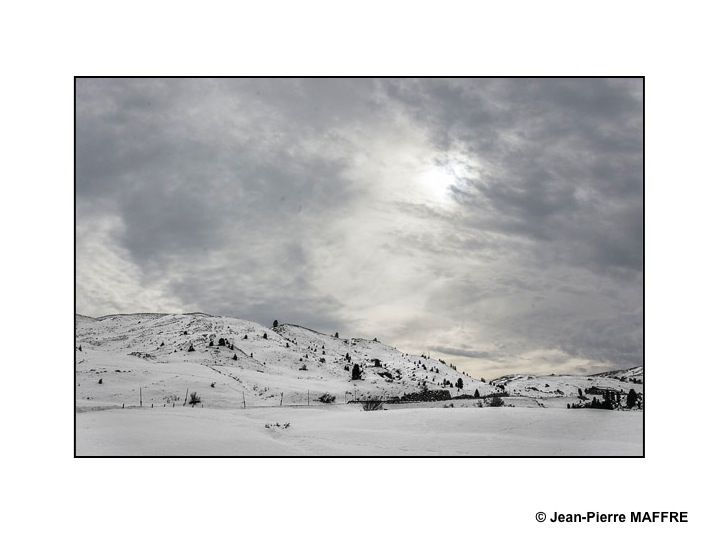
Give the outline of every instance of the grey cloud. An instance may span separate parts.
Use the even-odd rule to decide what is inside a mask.
[[[136,311],[157,305],[239,316],[265,322],[276,318],[328,331],[380,334],[384,341],[420,351],[431,349],[459,358],[468,370],[501,363],[508,371],[532,365],[523,355],[550,349],[565,352],[558,362],[626,367],[642,362],[642,82],[636,79],[309,79],[136,79],[79,79],[77,85],[77,158],[78,242],[83,248],[83,280],[78,282],[78,302],[97,315],[108,309]],[[444,205],[414,197],[414,156],[424,157],[453,176]],[[103,241],[122,271],[109,272],[100,259]],[[96,227],[108,228],[104,237],[91,234]],[[384,170],[398,171],[380,178]]]
[[[471,349],[448,347],[440,345],[434,345],[431,349],[442,354],[447,354],[457,356],[473,358],[491,358],[492,356],[490,352],[486,351],[480,351]]]

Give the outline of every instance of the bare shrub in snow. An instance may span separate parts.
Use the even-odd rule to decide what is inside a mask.
[[[337,397],[328,393],[323,393],[318,399],[320,402],[328,404],[330,403],[334,403]]]
[[[382,401],[378,398],[371,398],[363,403],[363,407],[362,407],[364,411],[372,411],[383,410]]]
[[[287,429],[290,427],[290,423],[283,423],[285,424],[275,423],[276,424],[267,423],[266,425],[265,423],[265,428],[270,429],[277,429],[275,428],[282,429]]]
[[[199,395],[197,392],[193,392],[190,394],[190,398],[189,402],[192,406],[193,405],[201,403],[201,399]]]
[[[504,401],[498,396],[493,396],[490,401],[488,405],[491,407],[500,407],[504,406]]]

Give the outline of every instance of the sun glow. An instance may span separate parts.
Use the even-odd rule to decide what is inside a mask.
[[[428,198],[435,202],[446,202],[449,198],[449,188],[454,184],[456,177],[449,168],[445,167],[432,166],[422,171],[417,177],[424,193]]]

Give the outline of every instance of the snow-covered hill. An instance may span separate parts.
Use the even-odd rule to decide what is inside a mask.
[[[516,406],[565,407],[569,404],[581,404],[596,395],[600,400],[604,390],[610,389],[625,395],[633,388],[641,397],[643,393],[642,382],[633,382],[628,379],[622,380],[620,376],[607,376],[603,374],[596,375],[547,375],[543,376],[523,375],[511,375],[494,379],[491,383],[507,392],[509,396],[505,401]],[[642,367],[632,369],[641,371],[638,378],[642,379]]]
[[[144,406],[169,406],[184,402],[187,393],[198,392],[205,407],[234,407],[279,404],[281,399],[284,405],[313,403],[325,392],[335,396],[336,403],[372,397],[388,398],[419,391],[445,389],[453,396],[477,391],[482,395],[493,393],[496,388],[459,372],[439,360],[406,354],[395,348],[373,340],[327,335],[295,325],[283,324],[273,329],[245,320],[197,313],[177,315],[144,313],[103,316],[99,318],[76,316],[76,338],[77,404],[83,408],[139,405],[141,387]],[[354,363],[362,370],[362,380],[350,380]],[[463,390],[454,386],[459,378],[463,379]]]
[[[593,376],[599,377],[612,378],[623,381],[627,380],[630,381],[639,381],[640,383],[644,382],[644,368],[641,366],[630,368],[631,369],[610,371],[597,374]]]
[[[175,314],[143,313],[104,316],[99,318],[76,315],[76,394],[78,408],[85,409],[140,405],[140,391],[145,406],[171,407],[185,402],[187,394],[198,392],[203,407],[224,408],[263,405],[315,405],[323,394],[331,394],[337,403],[374,398],[388,399],[426,390],[448,390],[452,398],[477,392],[481,397],[504,391],[506,404],[523,407],[562,407],[584,401],[583,396],[599,389],[613,389],[626,395],[632,387],[642,395],[643,367],[586,376],[554,375],[545,376],[509,375],[486,383],[460,372],[440,360],[405,353],[375,340],[327,335],[297,325],[282,324],[272,329],[250,321],[201,313]],[[362,369],[361,380],[351,380],[352,367],[356,364]],[[476,406],[475,400],[453,401],[453,407]],[[463,381],[463,389],[455,386],[459,378]]]
[[[76,315],[76,440],[78,455],[593,455],[642,455],[642,415],[640,411],[572,410],[567,406],[589,400],[588,394],[610,388],[625,394],[632,388],[642,394],[642,368],[589,376],[506,376],[487,383],[468,376],[437,359],[411,355],[374,340],[327,335],[295,325],[281,324],[274,329],[240,319],[196,313],[179,315],[153,314],[112,315],[96,318]],[[388,399],[424,390],[447,390],[453,398],[477,392],[481,397],[500,393],[506,407],[489,407],[490,399],[460,399],[387,404]],[[386,401],[381,412],[367,412],[353,401],[379,397]],[[194,391],[202,399],[195,408],[181,406]],[[351,380],[352,366],[356,364],[362,369],[361,380]],[[335,397],[334,405],[325,405],[318,400],[324,393]],[[462,377],[463,389],[454,385]]]

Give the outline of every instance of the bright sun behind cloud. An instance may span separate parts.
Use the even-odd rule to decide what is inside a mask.
[[[443,203],[449,201],[449,188],[456,180],[455,176],[450,168],[433,165],[425,169],[419,174],[417,178],[424,195],[433,202],[438,203]]]

